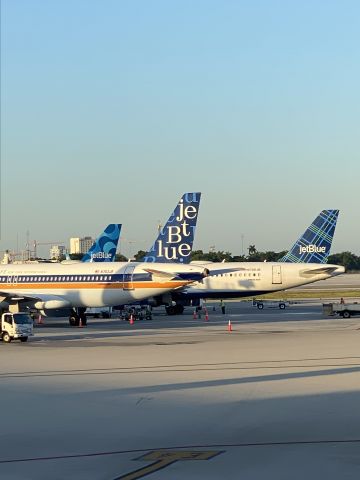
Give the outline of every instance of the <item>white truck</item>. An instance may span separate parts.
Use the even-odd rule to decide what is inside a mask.
[[[324,314],[331,315],[338,315],[344,318],[349,318],[354,315],[360,315],[360,303],[355,302],[353,303],[335,303],[323,304],[323,310]]]
[[[20,339],[21,342],[26,342],[28,339],[28,337],[33,335],[33,321],[29,313],[25,312],[21,312],[15,313],[6,312],[1,315],[1,330],[0,332],[2,340],[7,343],[11,342],[14,339]]]

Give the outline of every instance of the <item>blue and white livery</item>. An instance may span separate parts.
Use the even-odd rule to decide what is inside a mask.
[[[121,224],[109,224],[101,234],[95,241],[87,253],[85,254],[81,260],[83,262],[114,262],[117,248],[121,230]]]
[[[295,243],[288,253],[278,261],[282,263],[326,263],[329,255],[335,230],[339,212],[339,210],[323,210]]]
[[[165,226],[162,227],[156,240],[153,245],[143,258],[143,262],[160,262],[164,263],[171,262],[189,263],[194,239],[200,203],[201,192],[193,192],[191,193],[185,193],[181,198],[174,211],[170,216]]]

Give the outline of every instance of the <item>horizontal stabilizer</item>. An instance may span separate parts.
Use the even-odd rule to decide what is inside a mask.
[[[318,268],[303,270],[300,273],[301,276],[312,276],[326,274],[326,275],[330,275],[335,272],[340,273],[344,273],[345,269],[345,268],[341,266],[331,265],[327,266],[325,265],[323,266]]]
[[[149,268],[144,268],[145,271],[149,273],[153,276],[153,279],[159,279],[159,281],[166,281],[174,279],[177,275],[175,273],[171,272],[166,272]]]

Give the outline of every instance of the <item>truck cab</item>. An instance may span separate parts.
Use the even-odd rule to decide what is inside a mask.
[[[1,337],[4,342],[8,343],[15,339],[20,339],[21,342],[26,342],[28,339],[28,337],[33,335],[33,322],[31,317],[28,312],[22,312],[14,313],[6,312],[1,315]]]

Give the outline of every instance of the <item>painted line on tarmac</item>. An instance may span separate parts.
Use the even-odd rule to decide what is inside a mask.
[[[134,460],[151,461],[153,462],[151,464],[131,472],[115,478],[114,480],[135,480],[139,479],[163,469],[179,461],[198,460],[209,460],[224,452],[222,451],[174,451],[154,450]]]
[[[214,448],[223,450],[227,448],[265,447],[282,446],[307,445],[321,445],[344,444],[360,444],[360,438],[358,439],[351,439],[319,440],[309,440],[273,442],[266,442],[222,444],[189,445],[183,445],[167,447],[161,447],[154,449],[148,448],[124,450],[83,453],[67,455],[62,455],[42,457],[33,457],[13,459],[0,459],[0,464],[32,462],[55,460],[62,460],[78,458],[86,458],[125,454],[140,453],[155,450],[167,451],[187,449],[210,449]]]

